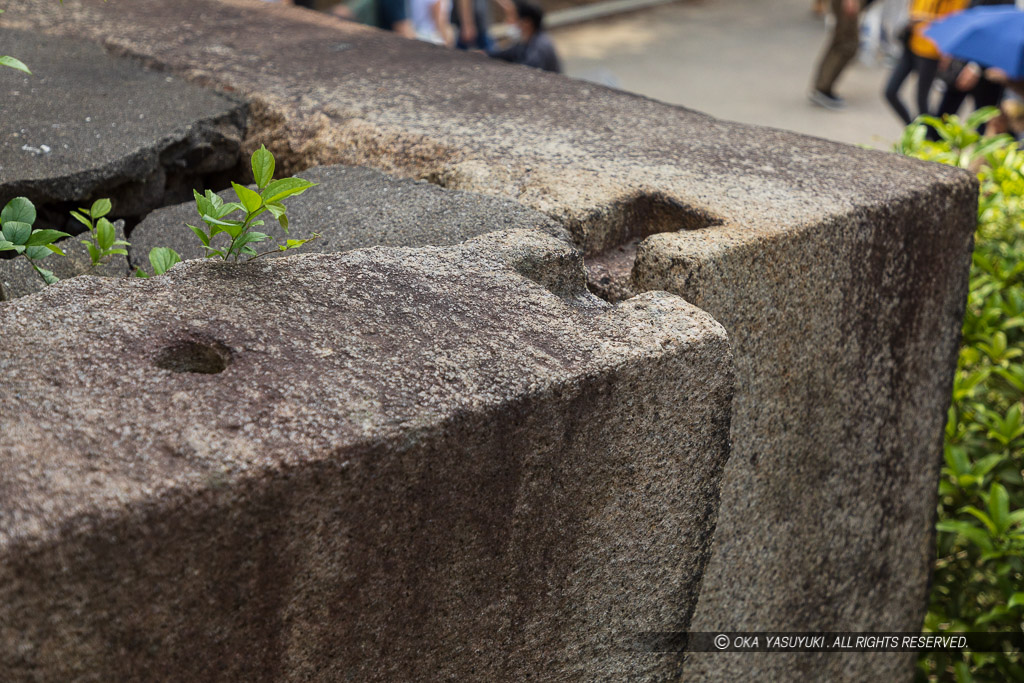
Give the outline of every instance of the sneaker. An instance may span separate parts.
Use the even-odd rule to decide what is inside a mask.
[[[809,95],[810,101],[817,105],[830,110],[839,110],[844,108],[846,104],[842,98],[814,89]]]

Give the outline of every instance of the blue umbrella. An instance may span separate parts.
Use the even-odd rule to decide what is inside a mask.
[[[1006,72],[1012,80],[1024,80],[1024,12],[1012,6],[981,6],[951,15],[935,22],[925,31],[925,35],[933,40],[941,52],[963,60],[976,62],[985,67],[996,67]]]

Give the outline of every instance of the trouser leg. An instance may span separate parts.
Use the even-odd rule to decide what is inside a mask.
[[[815,81],[815,88],[820,91],[831,94],[834,86],[841,73],[856,55],[859,45],[859,26],[858,15],[848,15],[842,8],[843,0],[831,0],[831,9],[836,21],[831,40],[820,62]]]
[[[917,101],[918,115],[929,114],[932,110],[930,106],[930,93],[938,71],[939,64],[938,60],[919,57],[916,57],[914,61],[918,77],[917,90]]]
[[[967,96],[968,92],[959,90],[954,84],[950,84],[947,88],[938,109],[936,110],[937,116],[941,117],[948,114],[956,114],[959,110]]]
[[[886,100],[905,124],[909,124],[912,118],[899,96],[899,90],[913,69],[912,62],[912,55],[908,47],[904,47],[899,60],[894,67],[886,86],[884,93]]]
[[[1005,87],[986,78],[982,77],[979,82],[971,93],[974,100],[975,109],[979,109],[990,106],[999,106],[1003,98]]]

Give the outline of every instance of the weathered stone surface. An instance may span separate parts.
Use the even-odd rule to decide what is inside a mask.
[[[614,308],[586,293],[579,253],[558,240],[531,231],[489,235],[452,248],[376,249],[233,264],[191,260],[152,280],[79,277],[0,307],[0,415],[19,417],[5,423],[0,450],[0,666],[9,680],[524,680],[532,676],[581,681],[669,679],[679,669],[680,655],[635,653],[621,647],[622,634],[669,623],[686,628],[710,546],[722,469],[727,457],[731,364],[724,332],[709,316],[667,293],[646,293]]]
[[[94,269],[87,248],[83,245],[81,235],[60,240],[57,244],[66,256],[50,255],[39,264],[54,273],[60,280],[84,274],[112,277],[126,277],[130,272],[127,257],[120,255],[113,255],[106,258]],[[9,300],[40,291],[46,286],[29,262],[25,258],[20,257],[12,259],[0,260],[0,301]],[[114,221],[116,239],[125,240],[123,221]]]
[[[721,319],[736,344],[738,379],[733,427],[734,449],[723,505],[723,527],[696,621],[707,628],[915,630],[924,614],[940,442],[967,277],[974,186],[965,173],[780,131],[719,121],[705,115],[584,83],[418,44],[292,9],[260,6],[243,0],[153,0],[143,9],[118,8],[122,29],[107,44],[124,53],[143,56],[175,72],[240,93],[254,104],[247,149],[265,142],[292,168],[339,162],[368,165],[458,188],[510,197],[560,220],[589,254],[604,254],[642,236],[633,268],[603,258],[609,297],[647,288],[677,290]],[[907,654],[694,656],[688,664],[693,680],[861,681],[910,679],[913,657]],[[110,9],[97,0],[80,0],[61,9],[47,0],[27,0],[3,16],[24,28],[105,38]]]
[[[139,216],[165,203],[165,197],[182,197],[196,178],[236,166],[247,112],[243,104],[187,83],[171,74],[148,71],[132,61],[111,58],[99,46],[78,40],[0,29],[0,41],[6,54],[15,55],[30,66],[32,77],[7,68],[0,72],[0,90],[4,91],[3,131],[0,135],[0,204],[14,196],[25,195],[40,205],[69,201],[82,202],[103,196],[113,199],[115,216]]]
[[[466,192],[448,191],[428,183],[394,178],[371,169],[339,166],[313,168],[302,172],[300,176],[320,184],[288,203],[291,236],[306,237],[318,232],[322,237],[302,247],[305,252],[329,253],[373,246],[438,246],[453,245],[482,234],[499,230],[534,228],[569,239],[565,229],[545,215],[510,200]],[[155,246],[173,247],[184,259],[201,258],[205,255],[197,238],[186,225],[199,223],[194,201],[156,211],[136,226],[132,233],[131,263],[148,268],[148,252]],[[280,242],[286,235],[271,217],[261,229]],[[232,190],[220,193],[228,201],[237,201]]]
[[[884,206],[856,206],[843,216],[788,236],[742,245],[730,244],[728,235],[658,234],[642,244],[633,273],[640,290],[654,288],[675,292],[713,314],[729,331],[736,352],[737,382],[732,441],[715,548],[695,617],[694,630],[910,631],[920,628],[926,607],[934,549],[934,520],[944,427],[960,337],[976,212],[977,185],[967,173],[950,173],[936,165],[919,168],[917,177],[933,173],[934,185]],[[776,654],[691,654],[686,680],[911,680],[914,654]]]

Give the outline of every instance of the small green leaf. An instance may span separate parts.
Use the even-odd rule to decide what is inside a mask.
[[[26,223],[30,225],[34,224],[37,216],[35,207],[31,201],[24,197],[16,197],[9,201],[0,213],[0,223],[17,222]]]
[[[29,238],[32,232],[32,228],[30,224],[11,220],[13,221],[4,222],[0,230],[5,240],[9,241],[15,245],[25,245]]]
[[[1007,604],[1008,607],[1024,606],[1024,592],[1015,592],[1010,598]]]
[[[93,225],[91,220],[87,217],[76,211],[72,211],[70,215],[85,226],[91,231],[93,230]]]
[[[70,237],[67,233],[55,230],[46,229],[44,230],[36,230],[32,232],[25,246],[44,246],[52,243],[61,238]]]
[[[9,251],[13,250],[14,245],[9,241],[4,239],[0,239],[0,251]]]
[[[197,209],[200,215],[214,215],[217,208],[207,195],[201,195],[197,190],[193,190],[195,200]]]
[[[215,209],[219,209],[220,207],[224,205],[224,201],[220,196],[209,189],[207,189],[204,196],[212,205]]]
[[[278,250],[283,251],[299,248],[305,244],[320,237],[320,234],[315,234],[311,237],[306,239],[288,239],[284,245],[279,245]]]
[[[154,271],[154,275],[162,275],[175,264],[181,262],[181,258],[179,254],[172,249],[165,247],[152,248],[149,254],[149,259]]]
[[[44,247],[52,252],[61,256],[67,255],[58,247],[54,244],[48,244]]]
[[[252,214],[259,210],[262,205],[263,201],[259,193],[237,183],[232,182],[232,186],[242,205],[248,213]]]
[[[1007,491],[1005,487],[998,483],[992,483],[990,490],[990,494],[988,504],[988,509],[990,517],[998,533],[1002,533],[1007,530],[1010,524],[1009,517],[1009,500]]]
[[[999,532],[994,522],[991,517],[974,506],[969,505],[962,508],[962,511],[972,515],[984,524],[989,533],[993,536],[997,536]]]
[[[240,227],[244,224],[242,221],[232,220],[225,220],[208,215],[203,215],[202,217],[203,221],[210,225],[233,227]]]
[[[251,243],[257,243],[265,241],[270,238],[267,234],[258,232],[248,232],[239,237],[235,246],[242,246]]]
[[[214,214],[209,214],[221,219],[225,216],[236,211],[245,211],[244,207],[240,204],[236,202],[229,203],[224,203],[218,206]]]
[[[134,273],[134,277],[141,278],[149,278],[149,275],[141,267],[137,267]]]
[[[186,224],[196,235],[200,240],[204,246],[209,246],[210,236],[206,234],[203,230],[197,227],[190,224]]]
[[[49,256],[53,252],[45,246],[27,246],[24,253],[27,258],[31,260],[41,260]]]
[[[255,182],[259,189],[262,190],[272,181],[275,168],[275,159],[273,155],[266,147],[261,145],[261,148],[257,150],[252,154],[251,161],[251,165]]]
[[[31,72],[25,64],[16,58],[8,56],[0,56],[0,66],[7,66],[31,75]]]
[[[106,252],[112,247],[116,238],[115,231],[112,224],[106,218],[100,218],[96,225],[96,239],[97,245],[101,251]]]
[[[289,196],[298,195],[317,184],[297,177],[292,177],[274,181],[268,185],[262,194],[264,202],[267,204],[279,202]]]
[[[223,232],[227,234],[233,239],[237,238],[244,230],[244,224],[240,221],[223,221],[212,226],[211,233],[211,239],[216,234]]]
[[[60,280],[55,276],[54,276],[53,272],[40,267],[33,264],[33,267],[47,285],[51,285],[56,283]]]
[[[278,202],[267,204],[266,207],[278,222],[286,234],[288,233],[289,223],[284,205]]]
[[[94,202],[89,212],[93,220],[96,220],[108,214],[111,210],[112,207],[110,199],[102,198]]]
[[[98,265],[102,257],[102,255],[95,245],[91,242],[82,240],[82,242],[86,247],[89,253],[91,262],[93,266]]]
[[[957,520],[946,520],[937,522],[936,529],[941,532],[952,533],[961,536],[977,546],[984,551],[991,551],[993,548],[992,542],[988,534],[982,529],[969,523]]]

